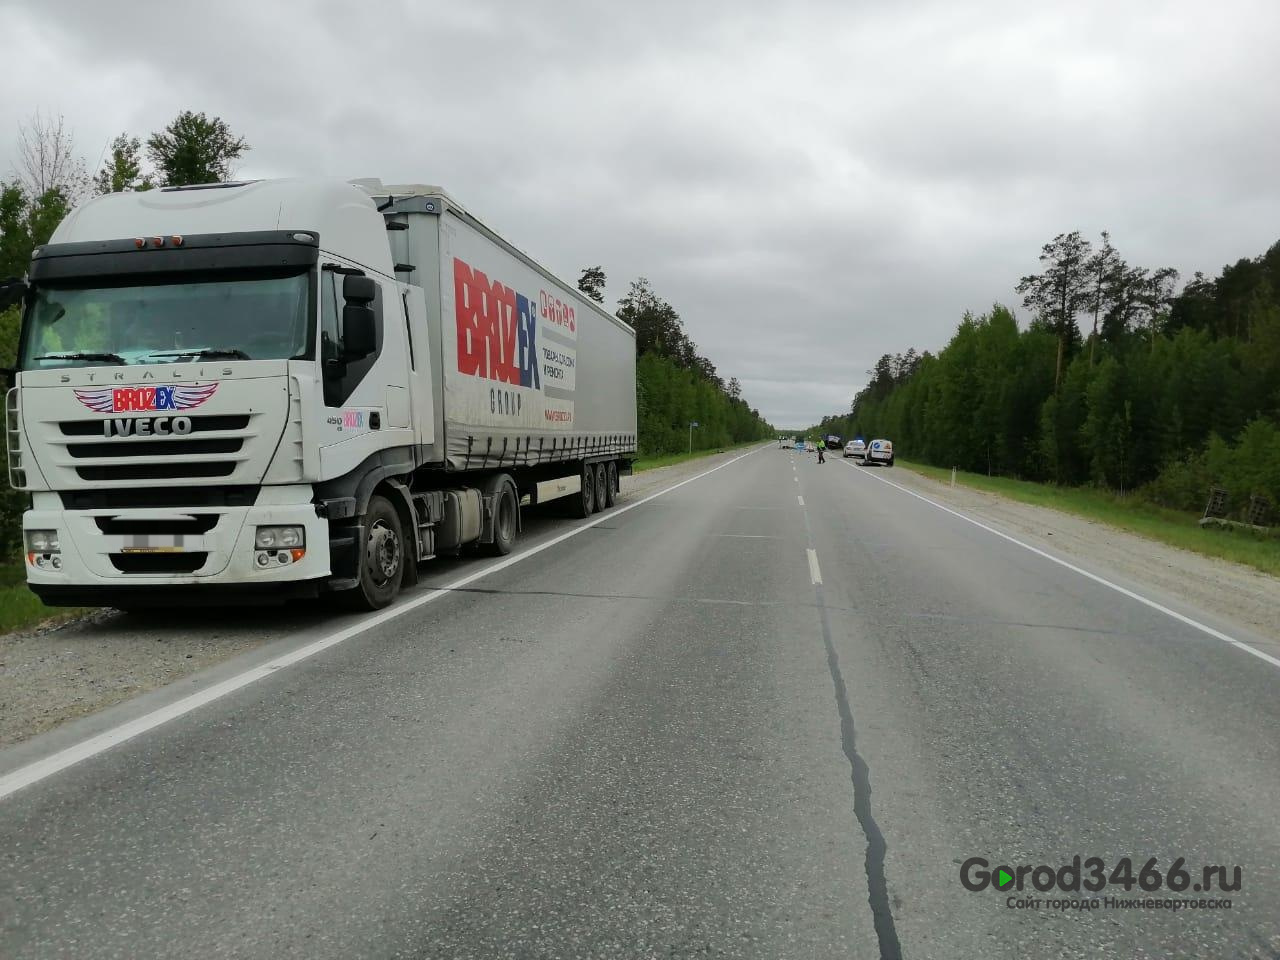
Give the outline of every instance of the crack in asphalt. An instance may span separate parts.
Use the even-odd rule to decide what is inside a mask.
[[[1094,626],[1082,626],[1052,623],[1039,623],[980,617],[963,617],[954,615],[923,612],[910,612],[904,615],[910,619],[923,619],[970,625],[1010,626],[1041,630],[1076,632],[1095,635],[1132,636],[1152,636],[1151,632],[1141,633],[1101,628]]]
[[[562,598],[611,600],[632,600],[663,603],[686,603],[731,605],[757,607],[794,607],[804,609],[816,609],[819,604],[791,601],[744,600],[724,598],[688,597],[669,595],[640,595],[616,593],[584,593],[556,590],[517,590],[502,588],[464,587],[460,588],[430,587],[428,589],[451,593],[469,593],[520,596],[542,596]],[[852,608],[830,607],[841,612],[857,612]]]
[[[829,672],[832,680],[839,718],[842,750],[850,765],[854,796],[854,814],[866,841],[866,851],[864,865],[868,889],[868,901],[872,914],[881,960],[901,960],[902,953],[889,898],[885,869],[886,841],[872,813],[869,767],[857,750],[856,728],[830,627],[829,615],[821,582],[815,582],[814,588]],[[816,550],[806,509],[801,510],[810,547]]]
[[[890,905],[884,865],[887,843],[871,811],[871,788],[868,765],[858,752],[856,745],[856,729],[836,650],[832,641],[827,608],[823,601],[822,584],[815,584],[827,662],[834,688],[840,722],[842,749],[850,764],[854,795],[854,813],[866,840],[865,870],[868,884],[868,897],[882,960],[901,960],[901,949]]]
[[[811,603],[788,600],[778,601],[668,595],[648,595],[617,593],[592,593],[557,590],[518,589],[483,587],[450,588],[426,585],[426,589],[459,594],[467,593],[520,596],[538,596],[577,599],[620,600],[666,603],[684,603],[762,607],[792,607],[802,609],[821,609],[843,613],[862,614],[866,611],[855,607],[837,606],[815,601]],[[1121,631],[1091,626],[1078,626],[1055,623],[1039,623],[993,618],[967,617],[921,611],[904,613],[900,618],[885,618],[880,622],[900,626],[907,626],[910,620],[931,620],[968,625],[989,626],[1010,626],[1038,630],[1077,632],[1093,635],[1144,636],[1149,634],[1130,631]]]

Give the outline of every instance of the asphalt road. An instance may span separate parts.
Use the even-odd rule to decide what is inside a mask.
[[[1280,668],[884,483],[896,473],[767,448],[377,624],[346,639],[0,799],[0,957],[479,957],[1277,957],[1280,949]],[[1167,867],[1181,856],[1197,882],[1204,863],[1242,868],[1238,892],[1149,894],[1112,885],[1092,897],[1230,897],[1230,908],[1011,909],[1006,892],[965,890],[961,863],[1063,866],[1076,855]],[[322,638],[336,628],[313,616],[255,660],[231,660],[215,681]],[[436,566],[403,608],[483,564]],[[533,523],[526,550],[582,526],[568,521]],[[49,736],[23,746],[22,763],[66,743]],[[1036,893],[1028,882],[1022,898],[1087,900],[1091,894]],[[160,707],[178,694],[162,691],[142,706]]]

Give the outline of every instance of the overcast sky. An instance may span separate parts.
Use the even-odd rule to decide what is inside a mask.
[[[610,307],[641,274],[679,311],[699,348],[776,426],[802,426],[847,407],[878,355],[943,346],[966,308],[981,311],[997,300],[1016,305],[1013,286],[1056,232],[1108,230],[1129,262],[1211,272],[1280,240],[1280,57],[1280,5],[1275,0],[1048,2],[785,2],[776,0],[467,2],[80,2],[0,2],[4,74],[0,108],[0,176],[13,166],[17,125],[36,108],[62,113],[92,168],[112,136],[124,130],[144,137],[186,108],[221,116],[254,147],[237,172],[244,177],[327,175],[442,184],[495,229],[571,282],[586,264],[605,266]]]

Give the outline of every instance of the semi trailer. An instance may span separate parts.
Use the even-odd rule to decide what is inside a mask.
[[[106,604],[126,609],[257,597],[275,600],[334,591],[357,608],[380,609],[416,580],[420,561],[472,549],[505,555],[518,537],[522,507],[563,496],[579,518],[612,505],[636,452],[635,331],[496,234],[439,187],[289,178],[105,195],[77,207],[33,255],[25,282],[8,289],[24,302],[15,384],[5,398],[10,483],[32,497],[22,522],[29,587],[50,605]]]

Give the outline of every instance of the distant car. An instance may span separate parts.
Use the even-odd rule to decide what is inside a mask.
[[[816,446],[813,441],[805,441],[805,452],[816,452]]]
[[[843,458],[852,458],[861,461],[865,460],[866,454],[866,446],[865,442],[859,439],[855,439],[846,443],[843,449]]]
[[[825,439],[827,449],[832,450],[841,449],[843,445],[843,439],[837,435],[828,435]]]
[[[873,439],[867,448],[866,461],[867,465],[880,464],[891,467],[894,463],[894,456],[892,442],[884,439]]]

